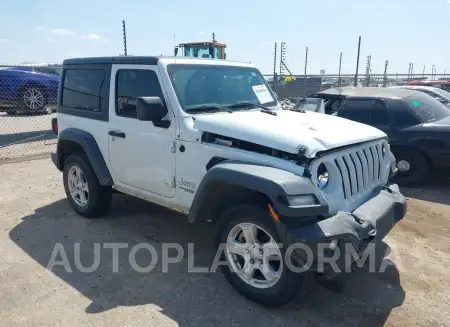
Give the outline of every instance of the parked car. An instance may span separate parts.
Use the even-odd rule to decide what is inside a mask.
[[[296,267],[304,268],[305,263],[330,262],[329,255],[342,254],[339,261],[327,266],[322,272],[329,277],[340,271],[349,272],[347,264],[372,241],[383,239],[406,212],[406,203],[396,184],[389,183],[389,177],[396,173],[395,163],[385,133],[373,127],[339,118],[311,112],[297,113],[282,109],[261,73],[255,66],[245,63],[188,58],[140,57],[118,57],[69,59],[64,61],[57,116],[52,121],[52,129],[58,134],[57,147],[51,158],[61,172],[66,195],[71,206],[80,215],[93,218],[105,215],[111,203],[113,190],[150,201],[185,214],[190,223],[208,222],[215,225],[215,248],[228,265],[221,265],[222,271],[233,287],[252,300],[271,305],[280,305],[290,301],[306,281],[305,276]],[[344,166],[357,160],[358,152],[377,153],[349,171]],[[292,248],[300,243],[311,248],[311,253],[304,253],[304,247]],[[357,184],[353,173],[364,177],[364,183]],[[321,251],[320,243],[327,251]]]
[[[307,98],[297,97],[290,97],[281,102],[282,107],[284,110],[301,111],[309,111],[314,112],[325,113],[324,102],[322,99]]]
[[[450,109],[429,95],[417,90],[394,88],[346,87],[330,89],[313,95],[310,97],[323,99],[327,101],[328,105],[333,104],[337,107],[334,115],[373,126],[385,132],[388,136],[392,151],[397,161],[397,167],[399,171],[394,180],[398,185],[413,186],[425,182],[431,170],[441,168],[450,168]]]
[[[446,80],[415,80],[413,81],[409,81],[407,84],[407,85],[412,86],[424,86],[437,87],[447,91],[450,91],[450,81]]]
[[[417,90],[425,93],[433,97],[448,107],[450,107],[450,92],[438,87],[427,86],[413,85],[407,85],[403,86],[394,86],[391,88],[401,88],[406,89]]]
[[[49,108],[56,107],[58,87],[59,85],[59,77],[57,68],[47,67],[43,70],[37,67],[8,67],[0,69],[0,110],[5,111],[9,114],[15,114],[20,112],[35,113],[40,113]]]

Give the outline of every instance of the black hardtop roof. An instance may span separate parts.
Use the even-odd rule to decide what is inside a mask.
[[[403,99],[407,97],[411,96],[420,92],[419,90],[403,89],[392,88],[378,87],[338,87],[325,90],[318,93],[319,94],[323,94],[340,96],[347,97],[361,97],[384,98],[392,98]]]
[[[153,56],[115,56],[111,57],[95,57],[77,58],[67,59],[63,61],[63,65],[72,65],[93,64],[135,64],[152,65],[156,65],[158,61],[161,57]]]

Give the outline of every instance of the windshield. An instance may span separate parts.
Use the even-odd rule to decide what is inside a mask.
[[[207,106],[218,106],[222,107],[234,105],[241,103],[252,103],[256,105],[263,105],[267,107],[276,106],[278,103],[273,93],[267,84],[265,79],[257,69],[250,67],[241,67],[210,65],[196,65],[170,64],[167,69],[173,86],[182,109],[186,111],[197,108],[205,108],[205,112],[208,111]]]
[[[450,109],[444,105],[434,98],[424,93],[420,92],[404,99],[424,123],[433,122],[444,118],[450,116]]]

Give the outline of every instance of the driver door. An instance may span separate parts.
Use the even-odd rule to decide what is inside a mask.
[[[111,72],[109,127],[109,149],[110,163],[116,180],[125,186],[152,193],[165,197],[175,197],[175,154],[173,150],[175,135],[175,126],[172,111],[166,100],[167,96],[157,66],[137,65],[113,65]],[[136,98],[144,96],[159,97],[168,107],[168,113],[165,119],[171,121],[170,126],[156,126],[150,121],[141,121],[137,119],[136,104]]]

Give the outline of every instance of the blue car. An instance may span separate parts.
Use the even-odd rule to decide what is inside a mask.
[[[48,108],[56,107],[59,82],[59,67],[33,67],[10,67],[0,69],[0,111],[5,111],[9,114],[14,114],[19,112],[38,113],[42,112]]]

